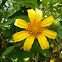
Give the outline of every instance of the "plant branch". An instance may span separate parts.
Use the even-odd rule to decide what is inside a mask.
[[[4,7],[4,3],[5,4],[7,0],[4,0],[0,5],[0,9],[1,9],[3,5]]]

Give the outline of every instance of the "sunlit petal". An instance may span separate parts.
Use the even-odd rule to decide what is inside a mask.
[[[35,21],[39,22],[42,18],[43,13],[42,12],[40,9],[39,11],[36,7],[35,11],[36,13],[35,17]]]
[[[42,27],[50,26],[54,21],[54,20],[53,16],[51,16],[47,18],[42,21],[41,24]]]
[[[46,37],[43,35],[39,35],[38,37],[38,41],[42,49],[42,50],[47,49],[49,49],[49,42],[48,42]]]
[[[25,21],[21,19],[16,19],[15,23],[13,24],[16,26],[22,28],[27,28],[28,27],[28,23]]]
[[[51,39],[56,39],[57,33],[53,31],[45,29],[43,32],[43,36],[44,35]]]
[[[24,43],[23,49],[26,51],[30,51],[31,48],[34,41],[34,37],[33,36],[29,36]]]
[[[29,18],[31,22],[35,20],[35,11],[33,9],[29,9],[27,10]]]
[[[13,34],[12,38],[13,37],[14,42],[22,41],[23,40],[29,36],[28,32],[24,31],[19,31],[21,32],[18,32],[14,34]]]

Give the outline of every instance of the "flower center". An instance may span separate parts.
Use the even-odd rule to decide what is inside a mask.
[[[40,22],[34,22],[36,21],[32,22],[28,25],[27,31],[32,35],[36,37],[40,34],[42,34],[43,28],[41,26]]]

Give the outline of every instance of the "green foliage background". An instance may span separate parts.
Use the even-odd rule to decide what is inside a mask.
[[[0,57],[1,55],[0,60],[0,62],[31,62],[29,61],[33,62],[31,61],[35,62],[33,61],[38,62],[43,62],[41,61],[46,60],[48,62],[49,62],[49,61],[52,57],[52,59],[56,58],[52,56],[56,53],[53,52],[57,52],[59,54],[59,58],[61,61],[62,57],[62,52],[61,54],[62,46],[62,1],[60,0],[0,0]],[[25,10],[32,8],[34,9],[37,8],[43,11],[43,18],[42,20],[46,18],[47,17],[51,16],[52,15],[57,22],[53,23],[50,27],[45,27],[48,29],[50,29],[57,32],[57,36],[55,40],[48,39],[48,40],[50,44],[50,49],[48,50],[42,50],[40,47],[38,42],[37,41],[36,39],[35,41],[30,51],[31,52],[24,51],[23,49],[23,45],[25,41],[24,39],[22,42],[14,43],[12,36],[13,34],[21,30],[24,30],[19,28],[15,26],[14,25],[15,19],[16,19],[20,18],[26,20],[24,21],[29,22],[29,17],[28,19],[27,11]]]

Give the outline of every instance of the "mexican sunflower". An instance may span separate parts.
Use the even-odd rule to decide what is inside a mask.
[[[51,39],[55,39],[57,34],[57,33],[52,31],[45,28],[43,28],[49,26],[54,22],[54,18],[51,16],[47,18],[42,21],[39,21],[43,18],[42,17],[43,14],[41,10],[35,9],[35,12],[33,9],[29,9],[27,10],[30,21],[30,23],[28,23],[25,21],[21,19],[16,19],[15,23],[13,24],[16,26],[20,28],[25,28],[25,30],[23,31],[18,32],[14,34],[13,35],[14,42],[16,42],[24,40],[26,38],[25,42],[24,43],[23,49],[26,51],[30,51],[31,48],[33,43],[34,43],[34,39],[38,39],[38,41],[40,45],[40,48],[41,46],[42,50],[47,49],[49,49],[49,43],[46,37],[50,38]]]

